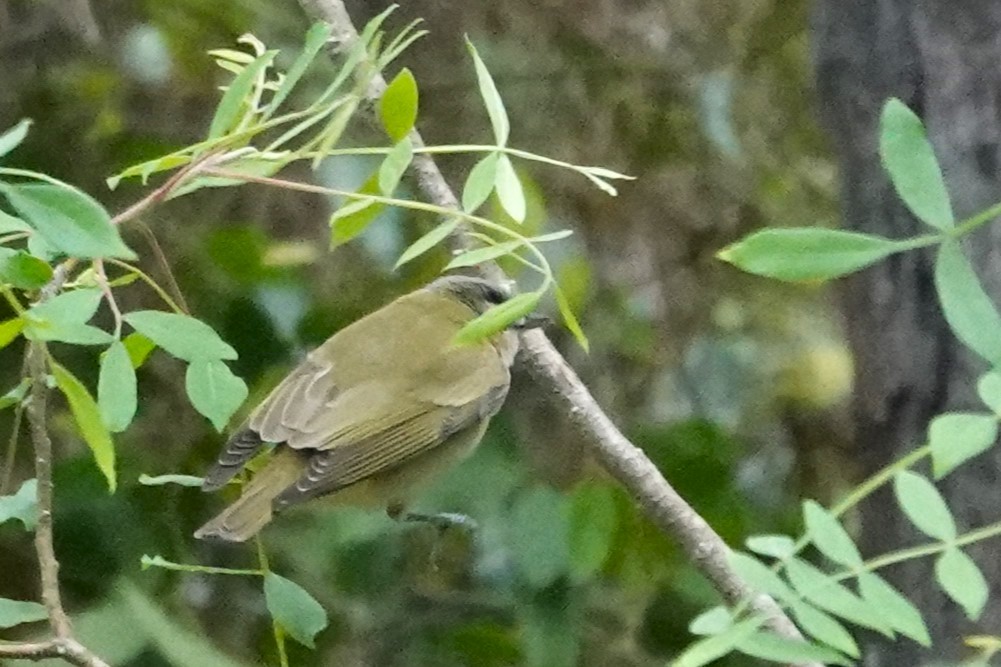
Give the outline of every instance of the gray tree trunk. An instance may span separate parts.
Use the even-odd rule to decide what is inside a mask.
[[[815,0],[813,20],[816,71],[820,109],[841,164],[843,213],[847,228],[894,237],[905,237],[932,231],[913,218],[899,201],[880,165],[877,134],[880,109],[887,97],[898,96],[923,118],[942,164],[956,215],[961,218],[1001,200],[1001,3],[996,0]],[[870,473],[925,441],[927,424],[933,416],[947,409],[982,408],[975,397],[975,381],[987,367],[960,346],[945,325],[934,294],[931,252],[912,252],[890,259],[847,280],[843,307],[856,362],[855,442],[866,471]],[[972,623],[934,585],[932,563],[926,560],[901,566],[888,573],[892,581],[920,607],[933,634],[934,648],[928,652],[904,639],[894,643],[870,637],[864,650],[867,665],[909,666],[962,655],[962,636],[981,633],[997,634],[1001,625],[1001,560],[996,542],[969,549],[991,583],[991,601],[979,622]],[[962,531],[1001,519],[1001,457],[997,448],[956,471],[942,486]],[[867,502],[862,511],[862,540],[868,556],[926,541],[910,527],[887,492]],[[995,224],[977,233],[965,246],[991,296],[1001,296],[1001,228]]]

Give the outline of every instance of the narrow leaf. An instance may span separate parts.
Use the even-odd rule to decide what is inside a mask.
[[[935,564],[935,573],[938,581],[947,595],[963,608],[968,618],[975,621],[979,618],[988,599],[989,587],[980,569],[970,557],[958,548],[949,548],[938,557]]]
[[[10,520],[19,520],[26,531],[33,531],[37,524],[38,516],[37,493],[37,479],[30,479],[23,482],[16,494],[5,496],[0,496],[0,524]]]
[[[480,92],[490,119],[494,134],[495,140],[498,146],[505,146],[509,137],[510,127],[508,117],[501,98],[494,81],[472,42],[467,37],[466,44],[473,58]]]
[[[24,376],[19,383],[6,393],[0,396],[0,410],[20,403],[25,397],[31,385],[31,379]]]
[[[109,430],[114,433],[124,431],[132,421],[137,408],[137,384],[135,371],[127,350],[122,342],[115,340],[101,358],[98,386],[98,403],[102,417]]]
[[[524,243],[520,240],[512,240],[489,246],[477,248],[466,251],[454,257],[446,266],[442,271],[447,271],[453,269],[481,264],[512,253]]]
[[[892,629],[880,613],[865,600],[857,596],[847,588],[816,567],[798,558],[791,558],[786,563],[786,572],[790,582],[799,594],[816,606],[851,622],[877,631],[892,637]]]
[[[846,628],[833,617],[811,605],[803,602],[795,602],[792,607],[796,622],[803,631],[817,640],[853,657],[859,657],[860,652],[856,643]]]
[[[16,317],[11,319],[0,322],[0,349],[4,348],[16,339],[20,334],[24,328],[25,324],[24,320],[20,317]]]
[[[740,652],[755,657],[771,661],[789,663],[819,662],[830,665],[842,665],[849,667],[853,663],[836,651],[801,640],[784,638],[769,632],[758,632],[738,642],[736,649]]]
[[[411,71],[407,68],[403,68],[393,79],[387,87],[379,101],[378,107],[380,120],[387,133],[393,142],[397,143],[405,139],[413,128],[418,114],[419,98],[417,83]]]
[[[497,178],[498,161],[500,157],[499,153],[493,152],[486,155],[478,161],[470,171],[464,185],[462,195],[462,207],[465,212],[471,213],[478,209],[486,200],[494,189]]]
[[[765,619],[760,617],[753,617],[737,623],[722,633],[710,636],[691,645],[672,663],[670,667],[702,667],[733,652],[738,643],[754,633],[764,623]]]
[[[795,542],[791,537],[784,535],[756,535],[748,537],[745,541],[745,544],[749,550],[758,554],[780,559],[783,559],[793,555],[795,551]]]
[[[55,362],[51,362],[51,370],[57,385],[66,398],[78,429],[91,450],[97,464],[106,478],[111,492],[116,490],[115,453],[111,436],[102,420],[98,406],[84,385],[66,369]]]
[[[35,602],[13,600],[5,598],[0,598],[0,629],[7,629],[23,623],[42,621],[48,618],[47,610],[42,604]]]
[[[303,49],[288,70],[281,85],[272,98],[268,106],[266,117],[273,115],[292,91],[320,50],[330,37],[331,28],[326,22],[318,22],[313,24],[307,32]]]
[[[232,81],[218,104],[211,122],[208,135],[208,139],[215,139],[224,135],[236,125],[242,116],[243,109],[260,73],[269,66],[278,51],[267,51],[256,58],[239,73]]]
[[[186,375],[186,391],[194,407],[211,421],[217,430],[221,432],[229,420],[247,397],[248,390],[244,381],[232,373],[226,364],[217,359],[196,359],[190,363]]]
[[[331,229],[331,240],[330,245],[331,249],[344,244],[361,234],[376,218],[383,209],[383,205],[367,199],[359,199],[348,202],[337,209],[332,215],[329,222]]]
[[[941,479],[960,465],[990,448],[998,437],[998,420],[995,415],[972,413],[947,413],[936,417],[929,426],[929,443],[931,448],[933,473],[936,479]]]
[[[523,223],[527,212],[527,207],[525,195],[522,185],[514,169],[512,162],[505,153],[498,157],[496,179],[496,191],[501,204],[508,215],[518,223]]]
[[[70,256],[81,258],[94,258],[113,257],[127,259],[136,259],[135,253],[125,245],[106,211],[98,202],[82,191],[67,185],[60,185],[31,183],[18,185],[0,185],[0,189],[17,212],[51,245]]]
[[[560,286],[556,284],[554,290],[557,305],[565,325],[587,354],[589,351],[589,341],[568,300]]]
[[[935,486],[924,477],[916,473],[907,470],[897,473],[894,480],[894,489],[899,505],[914,525],[925,534],[944,541],[949,541],[955,538],[957,534],[955,523],[947,504]]]
[[[752,588],[759,592],[768,594],[780,600],[790,600],[796,597],[794,593],[778,574],[754,557],[738,551],[731,551],[728,559],[731,565],[740,577]]]
[[[505,302],[491,308],[481,315],[468,323],[459,331],[453,340],[453,344],[458,345],[472,344],[478,342],[502,331],[519,319],[534,310],[541,297],[541,292],[529,292],[516,295]]]
[[[1001,337],[994,334],[1001,330],[1001,316],[982,286],[972,266],[957,242],[946,239],[939,248],[935,266],[935,286],[945,319],[959,340],[994,366],[1001,365]]]
[[[413,146],[409,138],[404,137],[386,156],[379,168],[378,177],[379,189],[384,195],[392,197],[403,175],[413,159]]]
[[[328,622],[325,610],[307,591],[297,584],[272,572],[267,572],[264,578],[264,589],[266,605],[273,619],[291,636],[306,647],[313,648],[315,635],[326,627]]]
[[[401,255],[394,266],[394,270],[418,257],[437,245],[447,237],[455,230],[459,223],[459,218],[452,218],[443,222],[421,237],[407,248]]]
[[[880,153],[884,166],[898,194],[915,216],[930,225],[941,230],[948,230],[954,226],[955,220],[941,170],[920,118],[898,99],[893,98],[884,105],[880,122]]]
[[[862,558],[853,541],[837,519],[824,508],[813,500],[807,500],[803,506],[804,517],[808,536],[821,553],[836,563],[852,567],[862,564]]]
[[[192,361],[204,359],[220,359],[231,360],[237,358],[237,352],[220,338],[216,332],[207,324],[190,316],[160,311],[147,310],[128,313],[123,316],[124,321],[172,355],[186,361]]]
[[[822,281],[848,274],[872,264],[889,255],[907,248],[902,243],[878,236],[838,230],[818,228],[790,228],[786,229],[767,229],[759,231],[717,253],[718,258],[752,274],[788,281]]]
[[[865,572],[859,576],[859,588],[861,596],[871,604],[878,612],[882,614],[893,629],[925,646],[931,646],[931,639],[921,614],[911,602],[879,576],[873,573]]]
[[[0,158],[8,154],[23,142],[33,122],[31,119],[24,118],[10,129],[0,135]]]

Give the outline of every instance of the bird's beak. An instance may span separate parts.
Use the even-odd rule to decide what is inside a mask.
[[[529,314],[517,320],[513,323],[512,328],[517,330],[521,330],[545,327],[552,324],[552,319],[544,315],[534,314]]]

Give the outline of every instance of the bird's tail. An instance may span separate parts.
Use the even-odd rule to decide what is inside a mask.
[[[304,468],[305,461],[299,452],[285,447],[280,447],[263,469],[256,473],[239,498],[219,514],[196,531],[193,536],[198,539],[217,539],[234,542],[243,542],[258,533],[272,519],[272,501],[277,495],[297,481]]]

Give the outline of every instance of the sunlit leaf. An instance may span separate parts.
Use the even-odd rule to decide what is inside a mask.
[[[208,134],[208,139],[213,139],[223,136],[237,124],[243,115],[244,107],[256,82],[258,75],[270,65],[278,51],[268,51],[255,58],[250,64],[232,80],[217,107],[211,122]]]
[[[989,587],[980,569],[970,557],[958,548],[949,547],[937,559],[935,565],[936,578],[947,595],[963,608],[968,618],[975,621],[979,618],[988,599]]]
[[[718,252],[717,257],[753,274],[788,281],[823,281],[856,271],[908,247],[900,242],[872,235],[822,228],[763,229]]]
[[[950,541],[957,536],[955,523],[947,504],[938,490],[928,479],[916,473],[905,470],[897,473],[894,479],[894,490],[900,507],[915,526],[925,534],[944,541]]]
[[[40,288],[51,280],[53,273],[51,266],[46,262],[22,250],[15,250],[0,246],[0,281],[10,284],[19,289],[32,290]]]
[[[837,518],[816,502],[808,499],[803,505],[803,512],[808,536],[821,553],[836,563],[852,567],[862,565],[862,558],[856,546]]]
[[[38,516],[37,493],[37,479],[32,479],[25,480],[14,495],[0,496],[0,524],[10,520],[19,520],[26,531],[33,531],[37,524]]]
[[[387,87],[379,101],[378,107],[380,120],[388,135],[395,144],[404,140],[413,128],[418,114],[419,98],[417,83],[411,71],[407,68],[403,68],[393,79]]]
[[[156,348],[156,344],[148,337],[138,332],[133,332],[124,338],[122,342],[129,356],[130,361],[134,369],[140,368],[151,353]]]
[[[137,408],[137,387],[136,374],[128,352],[122,341],[114,341],[101,357],[98,386],[98,403],[102,417],[109,430],[114,433],[123,431],[131,423]]]
[[[959,340],[994,366],[1001,365],[1001,337],[995,334],[1001,330],[1001,318],[991,299],[986,293],[972,266],[957,242],[948,240],[943,242],[939,248],[936,261],[934,282],[943,313],[951,329]]]
[[[125,245],[106,211],[98,202],[82,191],[67,185],[60,186],[46,183],[15,184],[0,184],[0,189],[13,207],[49,244],[71,256],[82,258],[113,257],[127,259],[136,259],[135,253]]]
[[[111,493],[116,489],[115,452],[111,436],[101,417],[98,405],[84,385],[66,369],[55,362],[51,362],[50,367],[57,385],[67,399],[77,427],[90,449],[99,468],[107,480]]]
[[[23,142],[33,122],[31,119],[24,118],[14,126],[0,135],[0,158],[8,154]]]
[[[326,627],[328,622],[325,610],[307,591],[297,584],[272,572],[268,572],[264,578],[264,589],[266,605],[273,619],[291,636],[305,646],[313,648],[315,635]]]
[[[459,218],[451,218],[446,220],[421,237],[407,248],[401,255],[395,264],[394,269],[398,268],[404,264],[418,257],[437,245],[447,237],[455,230],[459,223]]]
[[[541,292],[528,292],[516,295],[505,302],[491,308],[481,315],[463,326],[453,340],[453,344],[459,345],[475,343],[502,331],[519,319],[534,310],[541,297]]]
[[[499,200],[506,213],[518,223],[524,223],[527,210],[527,205],[524,190],[511,162],[507,155],[503,154],[498,157],[496,175],[496,192]]]
[[[42,604],[36,602],[11,600],[6,598],[0,598],[0,628],[6,629],[24,623],[46,620],[48,616],[46,609]]]
[[[505,146],[509,136],[510,128],[508,116],[494,81],[472,42],[467,38],[466,43],[474,62],[480,93],[488,113],[497,146]]]
[[[941,170],[920,118],[898,99],[892,98],[883,106],[880,122],[880,153],[883,163],[898,194],[915,216],[932,226],[942,230],[953,228],[955,222]]]
[[[0,349],[4,348],[16,339],[20,334],[24,328],[25,324],[24,320],[20,317],[17,317],[0,322]]]
[[[190,316],[160,311],[147,310],[128,313],[123,316],[124,321],[170,354],[186,361],[213,359],[233,360],[237,358],[237,352],[220,338],[216,332],[207,324]]]
[[[989,449],[997,439],[998,431],[998,417],[991,414],[967,413],[947,413],[935,417],[929,427],[929,443],[931,448],[933,473],[936,478],[940,479],[965,462]]]
[[[222,431],[231,417],[245,400],[249,392],[244,381],[232,373],[228,366],[218,359],[208,359],[202,358],[194,360],[189,364],[186,375],[186,391],[194,407],[212,422],[217,430]]]

